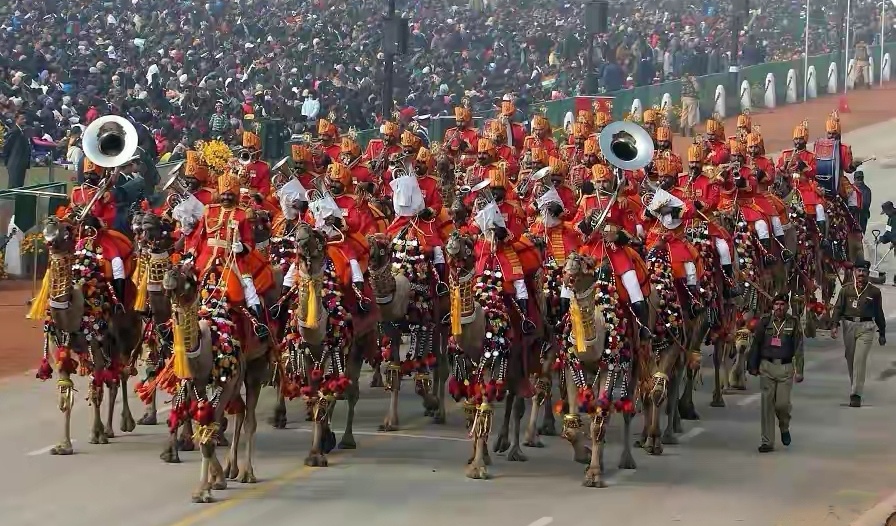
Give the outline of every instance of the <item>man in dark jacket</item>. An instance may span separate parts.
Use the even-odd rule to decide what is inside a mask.
[[[3,155],[8,174],[8,188],[18,188],[24,186],[27,169],[30,167],[32,149],[30,139],[24,132],[26,118],[24,113],[20,112],[16,114],[13,127],[6,136],[3,149]]]

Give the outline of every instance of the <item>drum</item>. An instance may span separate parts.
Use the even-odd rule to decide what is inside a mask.
[[[816,176],[816,180],[819,186],[825,189],[828,194],[837,194],[840,170],[839,141],[828,139],[820,139],[815,142],[814,149],[817,165]]]

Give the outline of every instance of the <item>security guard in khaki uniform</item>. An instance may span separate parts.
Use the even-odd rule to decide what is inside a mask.
[[[756,326],[748,360],[748,372],[754,376],[760,376],[761,400],[761,444],[757,450],[761,453],[774,451],[774,424],[777,417],[782,442],[786,447],[792,442],[789,428],[791,417],[791,392],[794,380],[799,383],[803,381],[803,336],[799,320],[789,314],[789,303],[787,294],[779,294],[774,297],[772,313],[761,318]]]
[[[878,340],[881,346],[885,345],[886,321],[882,306],[882,297],[879,289],[868,282],[870,263],[866,260],[860,258],[854,262],[853,282],[843,286],[840,290],[833,309],[833,319],[834,327],[831,331],[831,337],[837,339],[839,324],[842,324],[846,360],[851,383],[850,400],[849,407],[860,407],[865,379],[867,359],[871,349],[875,330],[879,333]]]

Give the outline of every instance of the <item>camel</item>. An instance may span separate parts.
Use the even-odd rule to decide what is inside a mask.
[[[79,258],[78,278],[73,267],[76,251],[75,224],[51,216],[45,222],[43,232],[49,252],[50,262],[44,286],[49,294],[49,322],[51,330],[46,337],[44,352],[48,351],[51,335],[57,348],[56,366],[58,374],[59,406],[64,415],[63,436],[61,441],[49,451],[54,455],[71,455],[73,451],[70,427],[74,396],[74,387],[71,377],[77,368],[71,352],[78,354],[81,367],[92,367],[92,377],[87,397],[94,410],[94,421],[91,432],[90,444],[108,444],[110,438],[114,438],[113,423],[114,405],[120,386],[124,387],[122,392],[121,431],[132,432],[136,425],[129,407],[126,385],[136,356],[140,335],[138,314],[130,310],[114,307],[111,312],[89,313],[87,302],[110,303],[111,288],[106,278],[96,275],[103,270],[94,268],[92,276],[87,276],[86,264]],[[102,422],[101,411],[104,384],[109,390],[106,423]],[[81,322],[85,315],[97,316],[93,326],[85,332]],[[108,321],[108,329],[100,340],[102,325]],[[33,310],[32,315],[44,315]],[[92,228],[84,226],[87,232]]]
[[[359,396],[358,380],[360,376],[361,347],[372,344],[372,324],[354,334],[349,333],[344,342],[338,328],[328,322],[328,318],[342,315],[344,308],[338,298],[344,287],[331,274],[332,262],[328,259],[325,236],[305,223],[300,223],[295,230],[297,280],[288,296],[296,296],[286,330],[288,343],[284,352],[283,375],[302,385],[301,394],[306,398],[312,414],[312,442],[310,450],[304,461],[307,466],[326,467],[328,463],[326,456],[337,444],[330,425],[338,394],[343,392],[349,406],[346,427],[339,448],[354,449],[356,444],[352,429],[355,409]],[[331,296],[337,307],[327,310]]]
[[[213,341],[211,326],[214,321],[209,317],[199,318],[200,298],[200,288],[191,270],[179,265],[167,270],[163,280],[163,287],[171,299],[175,334],[184,334],[184,357],[179,357],[176,343],[173,360],[186,359],[187,374],[181,380],[172,410],[176,414],[184,411],[184,418],[197,418],[200,425],[197,435],[202,458],[199,484],[191,496],[194,503],[208,503],[213,501],[212,489],[221,490],[227,487],[226,472],[217,459],[215,434],[219,433],[219,423],[224,417],[225,409],[231,401],[239,398],[240,383],[245,372],[246,362],[259,356],[246,355],[252,351],[240,352],[236,364],[231,365],[230,374],[223,380],[212,376],[220,357]],[[245,482],[254,482],[251,460],[251,456],[254,445],[254,430],[252,424],[247,422],[247,428],[250,432],[248,453],[245,467]],[[251,389],[247,389],[246,420],[254,420]],[[169,439],[169,448],[176,451],[175,424]],[[191,402],[191,394],[198,400],[195,411],[186,410]],[[234,450],[239,439],[233,438]],[[209,397],[210,386],[215,393]]]
[[[528,378],[522,364],[521,355],[524,351],[518,343],[516,349],[510,347],[505,367],[506,378],[492,377],[492,371],[502,368],[500,364],[486,353],[484,346],[487,332],[486,319],[499,320],[499,326],[509,326],[515,322],[504,302],[491,302],[474,298],[475,259],[473,239],[456,231],[447,240],[445,251],[448,262],[451,294],[454,298],[450,315],[455,355],[455,386],[451,393],[456,399],[466,395],[465,410],[466,420],[473,439],[473,454],[466,472],[468,479],[489,479],[487,466],[491,464],[487,441],[494,413],[489,400],[496,396],[499,400],[506,392],[504,425],[495,444],[495,451],[507,450],[507,461],[527,461],[520,447],[521,422],[525,412],[525,400],[521,395]],[[464,394],[458,390],[465,379],[471,381]],[[495,309],[494,305],[503,305],[490,313],[485,309]],[[496,393],[489,397],[489,389],[495,389]],[[492,384],[494,380],[500,381],[504,385]],[[481,386],[485,386],[480,393],[475,392]],[[516,326],[522,321],[517,317]]]
[[[571,346],[564,362],[566,397],[569,407],[568,413],[564,416],[563,437],[572,444],[575,461],[588,464],[583,481],[585,487],[605,487],[603,458],[606,432],[609,422],[616,391],[621,389],[625,396],[634,397],[637,360],[635,350],[631,351],[630,368],[627,372],[621,364],[611,371],[604,353],[609,331],[608,316],[617,316],[617,312],[605,311],[605,307],[595,304],[600,280],[613,274],[608,259],[598,268],[592,258],[573,253],[568,256],[563,271],[563,282],[574,294],[573,309],[577,309],[581,317],[581,328],[576,327],[578,316],[571,316],[571,322],[567,323],[562,342]],[[633,412],[623,409],[623,450],[619,464],[619,469],[635,469],[636,465],[631,451],[630,430]],[[589,436],[591,441],[590,448],[586,447],[580,414],[583,403],[588,403],[590,395],[596,396],[597,404],[585,410],[592,412]],[[584,372],[594,375],[593,387],[586,386]],[[632,347],[637,348],[640,342],[634,341]],[[585,341],[578,342],[579,337]],[[619,403],[625,402],[620,398]]]

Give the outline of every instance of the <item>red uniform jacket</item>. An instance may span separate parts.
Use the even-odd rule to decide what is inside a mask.
[[[693,204],[700,201],[702,214],[709,217],[718,209],[721,202],[723,184],[718,181],[714,181],[702,174],[692,179],[688,173],[679,175],[678,184],[670,193],[681,199],[686,203]],[[713,221],[708,221],[709,235],[730,241],[730,234]],[[707,221],[704,217],[696,213],[696,205],[694,210],[691,210],[692,218],[701,221]]]
[[[705,162],[716,166],[730,162],[730,152],[725,142],[713,140],[709,142],[711,151],[705,158]]]
[[[783,176],[791,178],[794,173],[799,173],[799,177],[797,181],[792,181],[799,192],[801,196],[808,213],[815,213],[815,205],[822,204],[822,200],[818,193],[818,187],[815,179],[817,168],[817,161],[814,154],[804,149],[798,151],[795,155],[793,149],[787,149],[782,152],[778,159],[776,166]],[[807,166],[801,171],[796,168],[798,161],[802,161]]]
[[[335,162],[339,160],[341,152],[341,148],[339,144],[332,144],[328,146],[323,146],[323,150],[332,161]]]
[[[561,199],[564,212],[559,218],[563,221],[568,221],[575,216],[577,209],[577,198],[574,191],[566,185],[561,185],[555,188]],[[527,216],[533,220],[538,217],[539,213],[538,206],[533,193],[527,199],[526,212]]]
[[[119,257],[126,262],[134,248],[131,242],[124,234],[111,230],[111,226],[114,222],[116,214],[116,206],[111,194],[107,192],[93,204],[89,213],[98,219],[102,226],[96,234],[95,245],[102,249],[102,255],[105,260],[110,262],[114,258]],[[97,189],[86,185],[73,188],[70,201],[73,205],[84,207],[96,195]]]
[[[495,240],[494,248],[484,235],[478,238],[475,245],[474,252],[476,259],[476,274],[481,274],[486,270],[493,270],[499,267],[502,273],[505,286],[516,280],[523,279],[523,267],[518,255],[513,247],[514,243],[521,238],[526,228],[524,215],[518,203],[506,200],[499,203],[498,206],[502,214],[509,237],[504,241]],[[479,228],[471,219],[470,232],[474,234],[481,234]]]
[[[446,148],[452,151],[461,151],[468,154],[476,151],[479,137],[475,129],[465,128],[452,127],[445,131],[444,142]],[[465,142],[467,146],[461,150],[460,143]]]
[[[523,152],[524,152],[538,146],[543,147],[549,156],[557,157],[559,152],[556,144],[553,138],[549,136],[541,139],[533,135],[527,135],[523,143]]]
[[[582,163],[584,160],[584,149],[579,147],[574,144],[567,144],[562,146],[562,153],[561,155],[570,166]]]
[[[623,229],[628,237],[632,237],[635,235],[638,223],[627,201],[623,200],[617,200],[613,204],[604,224],[612,224]],[[577,225],[583,220],[589,217],[594,209],[604,210],[609,203],[609,196],[594,194],[583,196],[579,201],[576,213],[573,218],[573,223]],[[598,231],[591,236],[600,235]]]
[[[263,196],[269,195],[271,191],[270,167],[266,162],[260,161],[251,162],[246,168],[248,177],[248,183],[250,192],[255,193],[259,193]]]
[[[208,187],[201,187],[193,193],[194,197],[195,197],[202,203],[207,206],[215,202],[217,195],[217,193],[215,189]]]
[[[518,175],[520,167],[516,153],[513,148],[505,144],[497,147],[498,159],[503,161],[508,164],[506,168],[509,180],[515,180]]]
[[[582,244],[582,234],[568,223],[562,222],[555,226],[551,227],[546,227],[543,221],[539,219],[532,224],[529,231],[534,235],[544,237],[546,244],[546,256],[553,258],[557,266],[562,268],[566,261],[567,256],[571,253],[579,251]]]
[[[521,123],[510,122],[511,132],[508,136],[508,143],[516,152],[517,158],[522,153],[525,140],[527,134],[526,129]]]
[[[730,201],[736,197],[741,213],[746,221],[750,223],[761,220],[770,221],[769,217],[778,214],[770,202],[766,199],[759,187],[757,180],[749,166],[742,166],[739,171],[740,178],[745,186],[737,186],[732,184],[730,189],[726,189],[723,193],[723,202],[719,208],[726,209],[729,205]]]
[[[443,207],[439,181],[435,177],[427,176],[417,177],[418,184],[423,195],[425,207],[434,210],[434,217],[428,221],[418,220],[408,229],[406,239],[418,239],[426,249],[445,244],[438,228],[438,219]],[[400,233],[412,221],[413,217],[396,216],[386,232],[391,238]]]
[[[391,144],[387,147],[382,139],[373,139],[368,143],[362,158],[367,162],[376,161],[382,158],[387,163],[392,154],[401,153],[402,149],[398,144]],[[383,157],[383,150],[385,146],[386,152]]]

